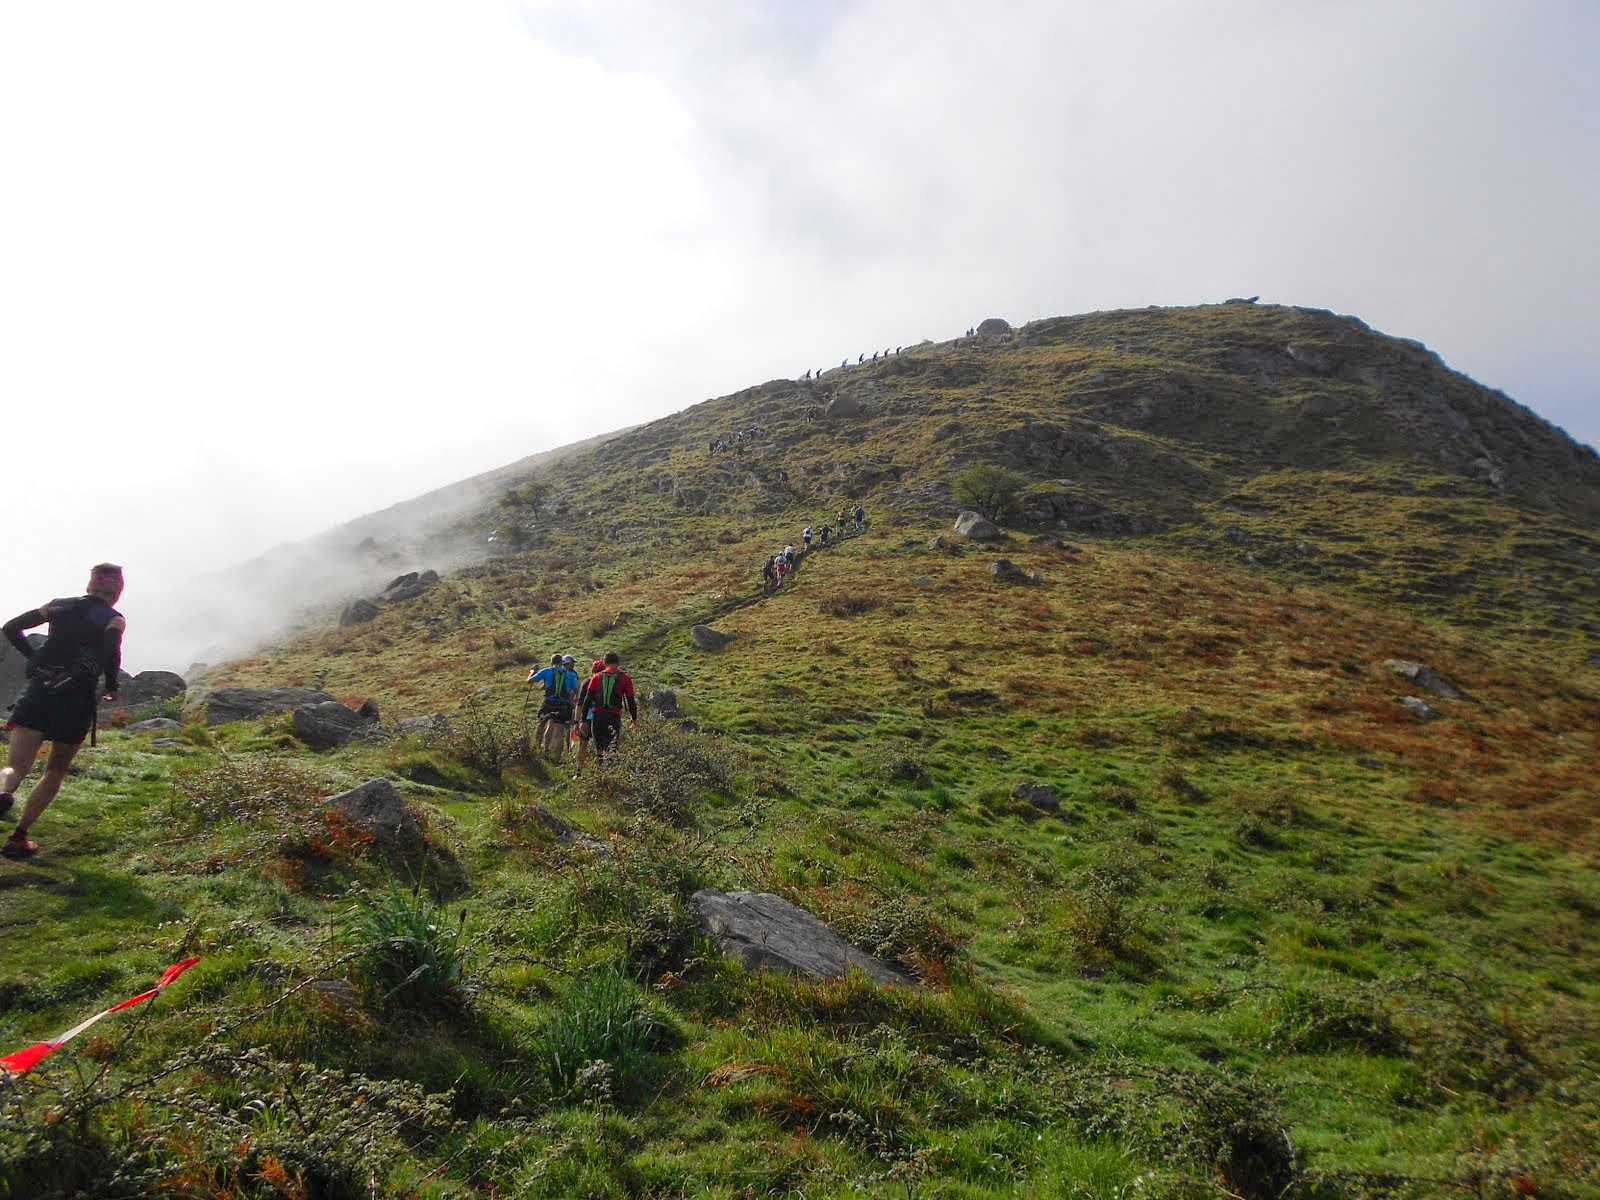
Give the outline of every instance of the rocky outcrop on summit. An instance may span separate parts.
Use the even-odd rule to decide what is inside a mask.
[[[853,966],[880,984],[910,985],[915,982],[905,972],[852,946],[810,913],[774,894],[704,889],[691,895],[688,909],[701,929],[713,938],[721,951],[738,957],[749,970],[775,970],[818,978],[841,977]]]

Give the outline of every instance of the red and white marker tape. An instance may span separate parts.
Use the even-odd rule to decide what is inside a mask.
[[[57,1037],[0,1058],[0,1078],[9,1080],[27,1072],[64,1045],[108,1016],[151,1000],[200,960],[197,956],[168,967],[154,987],[140,994],[107,1008]]]

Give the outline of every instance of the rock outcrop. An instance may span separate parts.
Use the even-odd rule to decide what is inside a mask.
[[[352,824],[372,837],[374,846],[382,850],[408,851],[420,846],[422,840],[419,824],[391,781],[385,778],[374,778],[351,790],[328,797],[324,803]]]
[[[1387,660],[1383,666],[1433,694],[1449,699],[1461,699],[1463,694],[1456,686],[1435,671],[1431,666],[1418,662],[1402,660]]]
[[[959,514],[953,527],[955,532],[977,541],[1004,539],[1006,535],[999,527],[977,512],[968,510]]]
[[[1013,798],[1028,804],[1042,811],[1053,813],[1060,811],[1062,802],[1059,795],[1053,787],[1039,782],[1026,781],[1017,784],[1012,791]]]
[[[1000,559],[990,564],[988,570],[992,577],[1001,583],[1020,584],[1038,584],[1044,581],[1041,573],[1031,574],[1008,559]]]
[[[704,889],[691,895],[688,908],[701,929],[712,937],[722,951],[737,956],[749,970],[774,970],[820,978],[839,977],[851,967],[859,968],[878,983],[908,985],[914,982],[905,972],[852,946],[809,912],[774,894]]]
[[[308,705],[338,701],[330,694],[319,690],[297,687],[256,688],[250,687],[231,687],[198,692],[191,696],[184,706],[185,715],[204,708],[206,724],[213,726],[258,718]]]
[[[377,716],[375,711],[369,715],[351,709],[343,703],[333,700],[299,706],[293,710],[292,724],[295,735],[312,749],[334,749],[360,737],[369,737],[377,732]]]
[[[716,652],[722,649],[734,639],[733,635],[718,631],[708,626],[696,624],[691,629],[691,639],[695,647],[703,651]]]
[[[357,599],[348,604],[341,613],[339,624],[343,626],[347,626],[364,623],[375,619],[381,611],[379,607],[371,601],[366,599]]]

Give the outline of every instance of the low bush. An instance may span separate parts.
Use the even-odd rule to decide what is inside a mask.
[[[882,606],[884,602],[880,596],[867,592],[841,592],[818,601],[818,609],[825,615],[843,618],[863,615]]]

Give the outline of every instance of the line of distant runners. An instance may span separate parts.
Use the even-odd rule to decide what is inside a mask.
[[[639,714],[632,677],[621,670],[619,654],[613,651],[593,661],[589,677],[580,683],[576,670],[576,659],[571,655],[553,654],[550,665],[529,673],[528,685],[540,684],[544,693],[536,728],[534,747],[559,765],[568,740],[576,743],[576,762],[579,772],[586,765],[591,744],[598,763],[603,763],[605,754],[617,743],[625,710],[634,726],[638,724]]]
[[[859,533],[867,527],[865,509],[859,503],[851,507],[841,508],[837,515],[837,526],[825,522],[819,529],[808,524],[802,531],[802,542],[805,552],[813,547],[814,539],[819,540],[821,547],[826,547],[850,533]],[[763,589],[770,592],[781,588],[785,580],[797,567],[799,552],[791,542],[781,551],[769,556],[764,560],[761,573]]]

